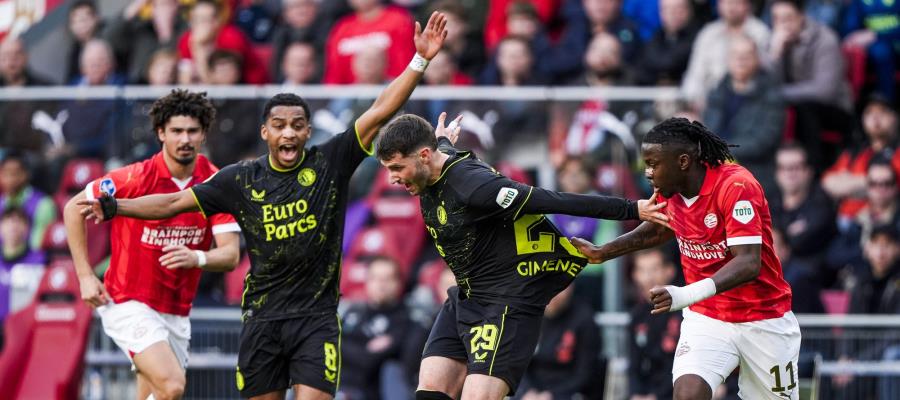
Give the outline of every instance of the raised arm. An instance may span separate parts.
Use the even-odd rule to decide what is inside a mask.
[[[378,131],[405,103],[415,88],[423,74],[426,65],[439,51],[447,34],[445,15],[439,12],[433,12],[423,31],[419,22],[416,22],[416,30],[414,40],[417,53],[410,65],[384,89],[369,109],[360,116],[356,123],[356,127],[360,142],[365,149],[370,148]]]
[[[665,243],[674,238],[674,233],[665,226],[649,222],[643,222],[635,229],[618,237],[612,241],[598,246],[586,240],[579,238],[571,238],[571,242],[580,252],[586,256],[591,263],[601,263],[635,251],[655,247]]]
[[[201,211],[191,189],[188,189],[173,193],[149,195],[131,199],[116,199],[105,195],[95,200],[84,199],[77,201],[76,205],[84,207],[79,212],[87,219],[95,219],[99,221],[106,221],[117,215],[134,218],[147,220],[166,219],[187,212]]]

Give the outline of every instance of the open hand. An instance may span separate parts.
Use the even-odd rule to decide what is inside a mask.
[[[444,124],[447,114],[446,112],[442,112],[439,116],[437,124],[435,128],[435,134],[436,138],[445,137],[454,145],[458,139],[461,129],[460,122],[462,118],[461,114],[453,120],[446,128]]]
[[[440,50],[447,35],[446,25],[447,21],[443,13],[435,11],[431,15],[424,30],[423,30],[418,20],[415,24],[415,31],[414,42],[417,54],[430,61]]]
[[[638,211],[640,220],[655,223],[666,227],[667,228],[671,229],[668,216],[660,211],[667,206],[667,202],[656,204],[658,193],[656,190],[648,200],[638,200]]]
[[[168,269],[185,268],[190,268],[197,267],[199,264],[198,256],[194,251],[182,245],[169,245],[161,249],[165,254],[159,258],[160,264]]]

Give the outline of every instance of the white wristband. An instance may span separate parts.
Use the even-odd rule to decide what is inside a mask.
[[[194,250],[194,251],[198,258],[198,267],[203,267],[207,265],[207,260],[205,252],[200,250]]]
[[[710,297],[716,294],[716,288],[715,283],[710,277],[683,287],[674,286],[670,285],[665,287],[672,299],[672,303],[670,307],[670,311],[677,311]]]
[[[409,64],[409,68],[415,71],[420,72],[424,72],[429,62],[428,60],[416,53],[412,59]]]

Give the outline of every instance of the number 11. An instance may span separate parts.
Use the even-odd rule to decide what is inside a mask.
[[[785,372],[787,372],[789,376],[790,382],[789,386],[786,388],[782,386],[781,375],[779,365],[775,365],[769,370],[770,374],[774,375],[775,381],[775,387],[770,389],[774,392],[782,392],[786,390],[791,390],[796,387],[796,382],[794,376],[794,367],[791,360],[785,367]]]

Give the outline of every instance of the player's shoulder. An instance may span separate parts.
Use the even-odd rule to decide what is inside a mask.
[[[450,184],[455,185],[476,186],[483,182],[497,177],[499,173],[487,164],[477,158],[473,153],[461,151],[452,155],[448,161],[449,165],[445,169],[445,173]]]
[[[760,187],[760,185],[758,181],[752,173],[744,167],[735,163],[727,163],[717,167],[719,171],[718,181],[716,187],[721,190],[727,190],[730,188],[737,188]]]

